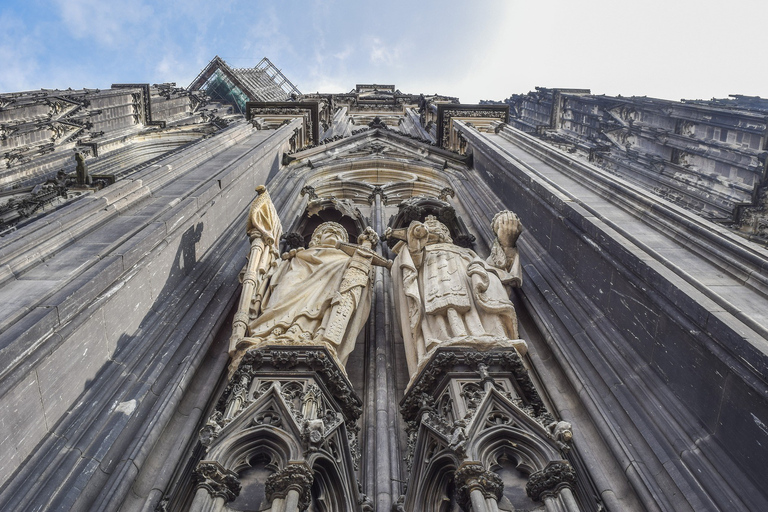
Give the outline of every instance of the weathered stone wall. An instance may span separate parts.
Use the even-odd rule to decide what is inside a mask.
[[[585,410],[648,510],[763,509],[768,500],[760,484],[768,478],[763,460],[768,434],[763,426],[768,415],[768,388],[766,384],[766,279],[768,275],[768,253],[733,235],[587,164],[583,164],[519,131],[506,127],[497,135],[486,135],[467,128],[476,170],[508,208],[519,213],[527,232],[519,241],[526,272],[522,298],[544,338],[532,337],[534,361],[564,418]]]
[[[279,164],[279,157],[294,129],[293,123],[274,131],[257,131],[242,122],[84,200],[74,203],[3,239],[0,247],[2,262],[0,355],[10,363],[3,368],[0,401],[2,480],[10,478],[0,493],[0,508],[13,509],[39,506],[80,509],[113,508],[124,500],[137,474],[171,418],[190,435],[215,387],[203,389],[204,398],[188,408],[178,408],[182,396],[193,383],[201,363],[218,378],[227,358],[204,362],[204,357],[231,306],[247,242],[243,234],[244,216],[258,184],[264,183]]]

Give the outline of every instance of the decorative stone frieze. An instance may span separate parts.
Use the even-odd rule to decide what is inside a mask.
[[[440,146],[445,149],[459,149],[451,147],[452,118],[473,118],[473,124],[477,127],[494,124],[499,121],[506,122],[509,115],[509,105],[481,105],[459,104],[440,104],[437,108],[437,140]]]
[[[301,118],[306,136],[305,142],[309,144],[318,144],[320,124],[319,117],[320,112],[318,102],[314,101],[298,102],[248,102],[246,104],[246,118],[249,120],[255,117],[263,119],[262,126],[266,128],[275,128],[285,121],[294,118]],[[297,149],[304,147],[305,143],[298,143]]]

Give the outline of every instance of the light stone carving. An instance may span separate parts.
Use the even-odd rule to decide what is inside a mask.
[[[413,377],[438,346],[457,345],[483,350],[501,347],[514,347],[525,354],[525,342],[518,339],[516,314],[506,286],[520,286],[522,278],[516,242],[521,230],[520,221],[514,213],[506,211],[496,215],[491,224],[496,235],[490,257],[483,262],[473,250],[454,245],[447,227],[432,216],[428,216],[424,223],[413,221],[407,229],[388,230],[387,236],[402,240],[393,248],[398,254],[392,270],[397,310],[404,338],[409,372]]]
[[[319,345],[327,347],[343,367],[369,314],[371,301],[371,266],[388,264],[371,249],[379,241],[376,234],[370,227],[359,237],[357,245],[348,243],[348,234],[342,225],[332,222],[325,222],[316,228],[308,249],[292,250],[284,255],[273,273],[255,294],[245,337],[239,342],[234,356],[235,366],[246,350],[271,345]]]

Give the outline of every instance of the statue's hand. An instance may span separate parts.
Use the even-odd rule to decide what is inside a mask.
[[[514,213],[508,211],[504,211],[497,216],[493,224],[493,228],[500,245],[505,248],[510,248],[515,247],[516,242],[522,231],[522,227],[520,221]]]
[[[363,232],[362,234],[358,236],[358,240],[357,241],[359,245],[363,245],[366,241],[370,242],[371,246],[375,247],[379,242],[379,236],[372,227],[368,226]]]

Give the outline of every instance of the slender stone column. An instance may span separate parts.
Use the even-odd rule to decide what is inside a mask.
[[[376,418],[374,452],[367,455],[375,457],[375,466],[368,465],[376,474],[374,482],[376,510],[391,510],[393,496],[399,495],[399,468],[397,464],[397,448],[394,444],[397,437],[395,426],[395,419],[392,412],[396,410],[394,379],[391,377],[392,367],[393,342],[387,320],[389,306],[387,288],[389,274],[378,267],[375,274],[373,309],[371,321],[371,335],[372,349],[368,353],[373,355],[374,364],[367,383],[373,390],[373,402]],[[382,196],[383,192],[377,187],[370,196],[373,201],[373,228],[378,234],[384,231]]]
[[[299,506],[300,494],[298,490],[293,488],[288,491],[287,496],[285,500],[285,512],[299,512]]]
[[[489,512],[486,502],[485,498],[482,491],[479,487],[474,487],[470,493],[470,498],[472,506],[472,512]]]
[[[198,488],[195,495],[193,502],[190,507],[190,512],[218,512],[223,509],[225,502],[224,498],[211,496],[207,490],[202,488]]]

